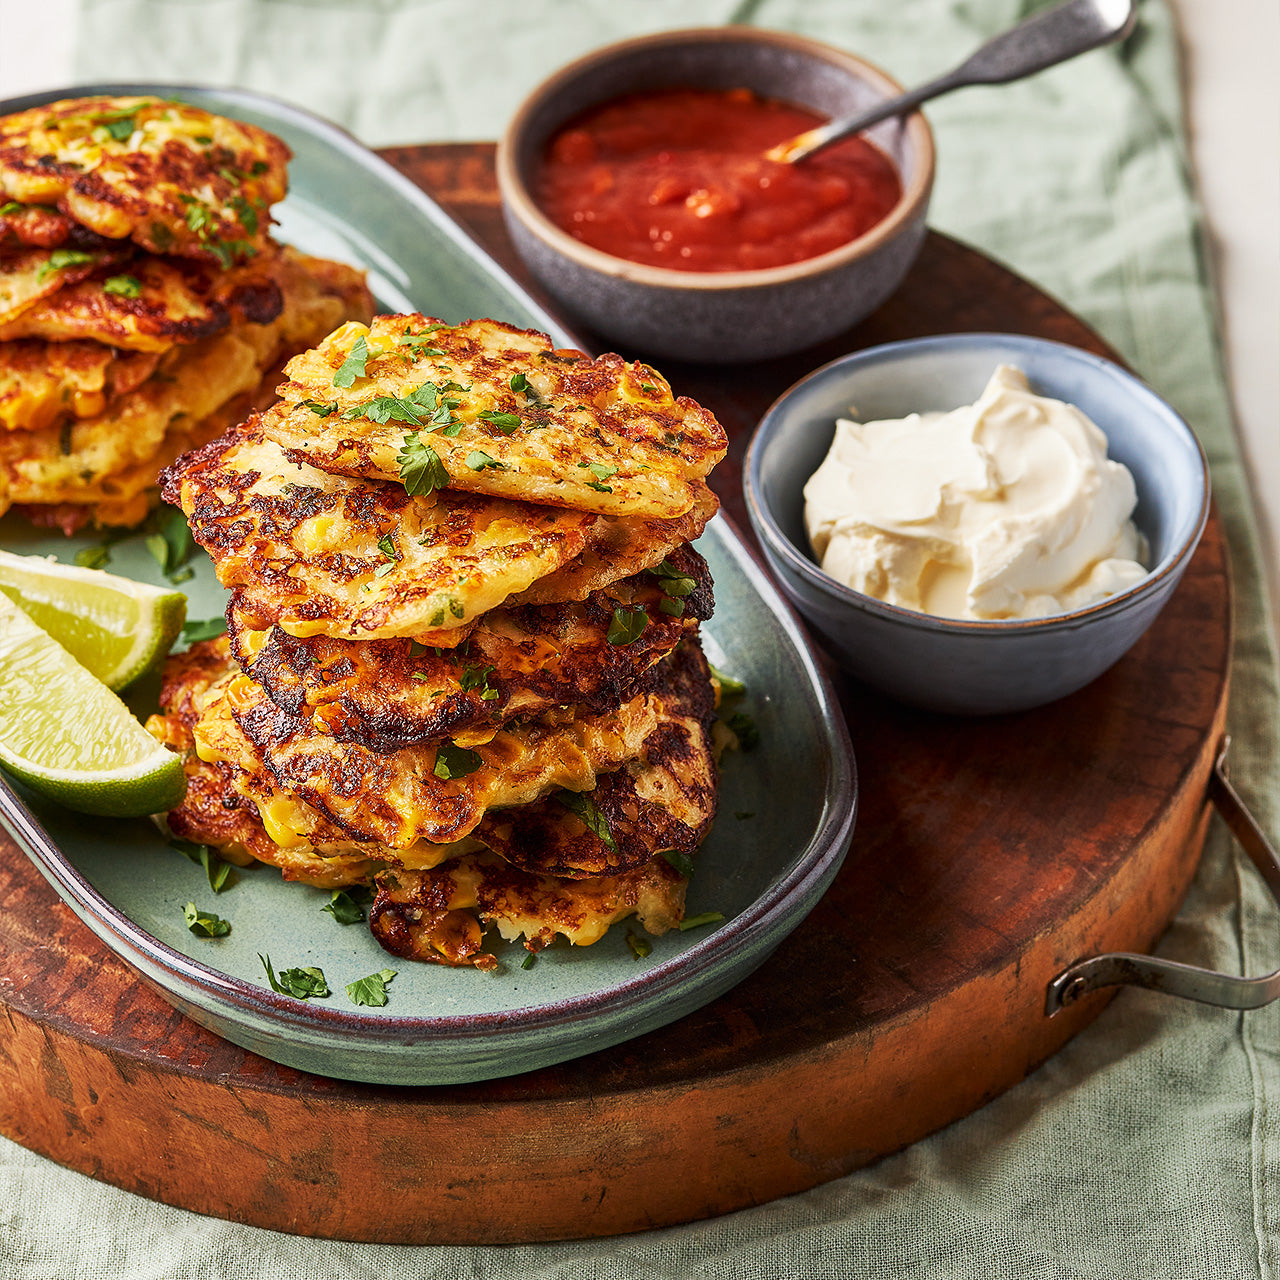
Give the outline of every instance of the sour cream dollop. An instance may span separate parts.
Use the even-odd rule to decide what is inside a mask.
[[[888,603],[942,617],[981,619],[1026,618],[1079,609],[1130,588],[1145,576],[1146,544],[1130,518],[1137,502],[1133,476],[1123,464],[1108,459],[1105,434],[1075,406],[1033,394],[1021,370],[999,365],[977,402],[945,413],[913,414],[904,419],[861,423],[840,419],[829,455],[805,485],[805,519],[810,541],[824,571],[853,589]]]

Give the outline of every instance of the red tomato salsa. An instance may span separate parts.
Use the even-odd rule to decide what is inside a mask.
[[[579,116],[552,137],[535,181],[535,199],[552,222],[585,244],[629,261],[686,271],[715,272],[768,268],[815,257],[861,236],[888,214],[901,197],[901,181],[890,159],[862,137],[853,137],[793,166],[763,159],[766,149],[825,121],[820,115],[786,103],[760,98],[748,90],[673,89],[632,94],[606,102]]]

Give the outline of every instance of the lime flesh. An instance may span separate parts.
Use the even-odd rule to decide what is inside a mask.
[[[186,784],[181,759],[146,732],[121,700],[7,598],[0,594],[0,764],[35,789],[78,811],[121,817],[163,812],[181,802]]]
[[[141,583],[101,571],[64,565],[36,556],[20,556],[0,550],[0,590],[87,669],[111,689],[123,689],[155,665],[168,652],[185,619],[186,598],[182,593]]]

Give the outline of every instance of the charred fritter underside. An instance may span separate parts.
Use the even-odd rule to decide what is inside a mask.
[[[664,378],[652,369],[611,354],[592,359],[579,352],[554,350],[547,336],[484,319],[454,326],[420,315],[377,317],[370,327],[349,324],[288,365],[289,381],[280,388],[281,404],[265,416],[261,429],[297,457],[333,474],[399,480],[407,451],[429,451],[451,487],[506,498],[615,515],[679,517],[695,506],[700,482],[727,450],[726,436],[714,416],[691,400],[674,397]]]
[[[371,932],[388,952],[409,959],[489,970],[498,967],[497,957],[481,949],[486,928],[494,925],[505,940],[514,941],[523,936],[528,950],[539,952],[561,935],[575,945],[589,945],[599,940],[613,923],[634,916],[647,931],[658,936],[676,926],[681,918],[687,882],[659,855],[640,868],[613,876],[568,880],[525,873],[492,853],[468,856],[424,872],[384,871],[375,878],[377,893],[369,915]]]
[[[187,104],[142,97],[97,97],[64,100],[0,118],[0,203],[29,207],[5,212],[3,238],[48,248],[95,244],[93,236],[112,241],[131,239],[149,252],[202,259],[226,267],[263,249],[270,223],[268,208],[284,197],[289,150],[278,138],[254,126],[222,117]]]
[[[184,755],[189,787],[186,801],[167,816],[172,833],[211,846],[242,865],[253,858],[278,867],[287,878],[327,888],[374,882],[379,892],[369,922],[381,945],[401,956],[440,963],[493,968],[497,959],[481,949],[485,929],[494,924],[508,941],[524,936],[528,948],[539,951],[559,934],[582,946],[595,941],[616,921],[633,915],[653,934],[674,927],[682,914],[685,880],[672,865],[691,855],[704,836],[715,810],[715,770],[708,731],[713,703],[705,660],[695,644],[685,644],[671,667],[661,717],[626,768],[600,777],[592,792],[555,792],[534,804],[488,812],[469,839],[449,845],[420,845],[397,851],[375,843],[355,842],[325,818],[277,790],[253,745],[243,736],[235,759],[201,759],[195,744],[208,739],[209,712],[234,734],[238,726],[219,714],[217,700],[235,674],[224,637],[169,659],[160,696],[167,712],[148,721],[150,731]],[[281,815],[287,813],[291,830],[282,830]],[[225,733],[213,733],[221,746],[228,743]]]
[[[236,598],[227,611],[233,656],[284,712],[307,721],[314,730],[384,753],[449,737],[461,742],[484,738],[512,719],[540,714],[555,706],[573,705],[592,713],[604,712],[634,695],[646,673],[712,613],[711,582],[705,562],[692,548],[680,547],[658,566],[660,572],[638,575],[593,593],[580,603],[502,608],[485,613],[460,647],[438,650],[407,639],[355,642],[324,637],[296,638],[276,627],[264,632],[245,627]],[[620,619],[630,627],[643,626],[636,637],[619,633]]]
[[[258,753],[277,788],[303,801],[358,841],[375,842],[397,850],[421,841],[445,845],[469,834],[488,810],[529,803],[556,789],[588,790],[599,774],[615,770],[638,756],[641,744],[659,721],[664,706],[660,691],[638,695],[603,715],[577,714],[566,709],[536,720],[511,723],[486,741],[465,749],[449,742],[379,754],[352,743],[341,743],[278,709],[248,677],[238,676],[211,698],[196,731],[197,743],[225,757],[235,750],[223,726],[230,719]]]

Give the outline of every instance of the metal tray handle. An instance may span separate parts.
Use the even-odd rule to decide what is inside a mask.
[[[1052,1016],[1089,993],[1109,986],[1132,985],[1164,992],[1178,997],[1225,1008],[1245,1010],[1259,1008],[1280,997],[1280,970],[1258,978],[1245,978],[1144,955],[1125,953],[1108,953],[1077,962],[1052,979],[1047,988],[1045,1015]],[[1280,857],[1225,775],[1225,761],[1230,740],[1224,737],[1209,778],[1207,794],[1268,885],[1274,899],[1280,906]]]

